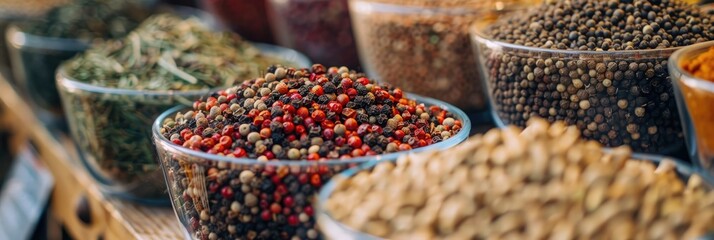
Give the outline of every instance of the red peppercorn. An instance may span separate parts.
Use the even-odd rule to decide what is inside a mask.
[[[261,127],[263,123],[264,119],[264,118],[260,116],[256,116],[253,120],[253,125],[256,126]]]
[[[365,152],[361,149],[356,149],[352,150],[351,154],[353,157],[357,157],[364,156]]]
[[[322,186],[321,185],[321,178],[319,174],[313,174],[311,177],[310,182],[313,186],[318,187]]]
[[[312,206],[308,205],[309,206],[305,206],[303,210],[308,216],[313,216],[314,212],[314,210]]]
[[[407,151],[412,149],[412,148],[409,144],[403,143],[401,144],[400,144],[398,148],[400,152],[401,151]]]
[[[395,130],[393,134],[394,134],[394,139],[401,141],[404,138],[405,134],[402,130]]]
[[[346,90],[346,94],[351,98],[356,96],[358,94],[357,90],[353,88],[350,88]]]
[[[320,157],[321,156],[317,153],[310,153],[309,155],[308,153],[307,160],[318,160]]]
[[[287,220],[289,225],[293,226],[297,226],[299,224],[299,220],[297,216],[295,215],[290,215]]]
[[[241,158],[239,157],[244,157],[248,154],[247,153],[243,148],[237,148],[233,150],[232,154],[236,157]]]
[[[301,135],[305,134],[306,130],[305,126],[301,125],[297,125],[296,127],[295,125],[295,133],[299,135]]]
[[[284,198],[283,201],[284,206],[289,208],[293,206],[294,202],[294,201],[293,197],[289,196],[288,196]]]
[[[314,121],[318,122],[322,122],[326,119],[326,115],[324,111],[320,110],[315,110],[311,115],[314,120]]]
[[[295,107],[290,104],[287,104],[282,106],[282,109],[285,113],[294,114],[296,111]]]
[[[360,138],[356,136],[352,136],[347,140],[347,144],[352,147],[354,148],[358,148],[362,146],[362,142],[361,138]]]
[[[221,190],[221,194],[224,198],[229,200],[233,198],[233,193],[234,193],[231,187],[230,186],[226,186]]]
[[[226,146],[230,146],[231,145],[233,141],[231,137],[229,136],[224,136],[220,137],[219,143],[222,145]]]
[[[378,154],[374,151],[370,150],[366,152],[365,155],[368,156],[375,156]]]
[[[224,127],[221,132],[221,135],[228,136],[230,136],[234,131],[234,126],[232,125],[228,125]]]
[[[323,129],[333,129],[335,125],[333,121],[329,120],[325,120],[320,123],[322,124],[320,124]]]
[[[356,117],[357,113],[354,109],[348,108],[343,108],[342,113],[343,116],[347,118],[352,118]],[[355,128],[357,124],[355,120]]]
[[[311,90],[311,92],[318,96],[320,96],[324,94],[324,90],[323,90],[322,86],[318,85],[315,85]]]
[[[314,126],[315,122],[315,120],[311,117],[305,117],[307,118],[303,119],[303,125],[307,127],[311,127]]]
[[[206,138],[206,139],[201,140],[201,145],[209,149],[211,148],[216,144],[214,139],[210,138]]]
[[[264,128],[262,129],[261,129],[259,133],[260,135],[263,139],[267,139],[271,137],[271,133],[272,134],[270,129],[268,128]]]
[[[273,195],[273,200],[276,202],[280,202],[282,199],[282,194],[278,193],[279,192],[274,192]],[[266,198],[267,200],[267,195]]]
[[[341,94],[337,96],[336,100],[343,106],[347,104],[349,102],[350,98],[347,94]]]
[[[272,219],[272,215],[269,210],[265,210],[263,211],[262,211],[261,215],[261,219],[265,221],[268,221]]]
[[[336,101],[332,101],[328,103],[328,107],[329,111],[336,113],[341,113],[342,109],[342,104]]]
[[[298,181],[299,183],[304,185],[305,184],[308,182],[308,175],[304,173],[302,173],[298,175]]]
[[[363,85],[366,85],[370,83],[369,81],[370,80],[364,77],[360,77],[362,78],[358,78],[357,81],[359,83]]]
[[[343,88],[344,89],[348,89],[353,87],[353,83],[352,79],[348,78],[344,78],[341,80],[341,84]]]
[[[277,174],[273,176],[272,177],[271,179],[274,184],[280,184],[282,182],[282,178],[278,175]]]
[[[270,207],[270,211],[274,214],[279,214],[282,210],[281,206],[277,203],[272,203]]]
[[[358,125],[357,121],[353,118],[348,118],[345,122],[344,124],[347,130],[353,131],[358,129]]]
[[[335,138],[335,144],[338,146],[343,146],[346,142],[345,138],[341,136]]]
[[[308,109],[305,107],[300,107],[297,111],[297,115],[303,118],[306,118],[310,116]]]
[[[266,151],[262,154],[269,160],[271,160],[276,158],[275,154],[271,151]]]
[[[332,140],[334,137],[334,130],[330,128],[325,128],[322,135],[325,140]]]
[[[290,96],[291,101],[292,100],[301,100],[302,98],[302,97],[299,93],[296,92],[294,93]]]
[[[286,121],[284,122],[283,123],[283,128],[284,132],[288,134],[292,133],[295,129],[295,125],[290,121]]]

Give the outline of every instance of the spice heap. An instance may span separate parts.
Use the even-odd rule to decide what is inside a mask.
[[[460,132],[462,123],[449,112],[435,106],[428,107],[406,98],[400,89],[376,84],[360,74],[345,68],[329,68],[316,64],[310,69],[270,68],[264,78],[255,79],[213,95],[205,101],[196,102],[192,110],[177,114],[175,118],[166,119],[161,132],[165,138],[186,148],[230,157],[258,159],[253,163],[230,164],[226,161],[197,159],[159,150],[162,162],[171,174],[169,181],[172,198],[197,239],[232,239],[245,237],[263,239],[317,238],[312,206],[314,194],[332,175],[352,165],[338,160],[321,161],[327,159],[343,159],[409,150],[440,142]],[[288,159],[292,161],[270,164],[272,159]]]
[[[687,61],[684,61],[681,65],[683,70],[699,78],[711,81],[714,81],[714,47],[710,47],[708,51],[702,53],[696,57]]]
[[[183,20],[171,15],[158,15],[149,19],[124,39],[108,41],[97,45],[80,56],[67,62],[60,71],[63,78],[59,82],[65,110],[75,140],[82,149],[93,170],[104,178],[141,189],[145,192],[135,194],[162,197],[162,178],[152,151],[150,127],[153,121],[160,113],[177,104],[189,105],[196,99],[208,94],[212,88],[232,85],[235,80],[258,77],[261,69],[281,61],[261,54],[258,50],[231,33],[219,33],[213,32],[194,19]],[[76,85],[75,81],[86,83],[99,88],[94,90]],[[115,89],[140,90],[145,91],[122,92]]]
[[[312,1],[294,0],[269,0],[271,16],[273,20],[273,34],[281,45],[290,47],[304,53],[313,60],[330,65],[359,68],[359,61],[356,45],[353,35],[352,26],[347,0],[316,0]]]
[[[580,140],[579,130],[559,122],[549,126],[545,120],[533,119],[524,131],[516,127],[492,130],[469,140],[449,151],[410,155],[393,162],[380,163],[370,171],[362,171],[349,178],[336,178],[335,190],[324,205],[330,216],[352,228],[372,235],[389,239],[656,239],[697,238],[713,230],[714,205],[709,204],[714,197],[714,192],[707,191],[700,176],[692,175],[687,185],[678,179],[673,162],[665,160],[657,169],[653,163],[631,159],[628,147],[617,148],[608,153],[597,142]]]
[[[124,37],[150,15],[148,9],[138,0],[117,1],[107,0],[75,0],[68,4],[54,8],[47,13],[41,20],[33,21],[23,24],[22,30],[30,34],[39,36],[87,40],[117,38]]]
[[[571,0],[549,2],[525,13],[520,13],[487,29],[484,34],[497,40],[524,46],[535,47],[530,49],[492,48],[484,44],[479,45],[482,59],[495,109],[505,123],[523,126],[530,117],[539,116],[550,121],[563,120],[568,124],[577,126],[587,138],[597,140],[608,146],[630,145],[635,151],[658,152],[667,147],[681,145],[682,132],[667,69],[667,57],[678,47],[714,39],[714,29],[712,16],[703,14],[695,7],[679,1],[641,0],[623,1]],[[579,50],[589,52],[555,53],[546,49]],[[637,50],[660,49],[663,51],[637,52]],[[611,51],[621,51],[616,53],[607,54]]]

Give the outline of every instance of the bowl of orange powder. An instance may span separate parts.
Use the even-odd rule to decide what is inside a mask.
[[[710,41],[685,47],[672,54],[668,61],[668,65],[677,104],[686,139],[689,154],[695,166],[700,168],[710,175],[714,175],[714,41]]]

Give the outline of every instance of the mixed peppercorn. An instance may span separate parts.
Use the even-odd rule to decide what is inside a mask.
[[[318,238],[312,208],[314,194],[332,175],[353,165],[345,161],[319,161],[329,159],[345,159],[408,150],[440,142],[460,132],[463,123],[451,113],[437,106],[427,106],[406,98],[400,89],[377,84],[365,77],[345,67],[327,67],[317,64],[310,69],[296,69],[277,66],[269,68],[265,77],[247,81],[237,86],[215,93],[204,101],[196,101],[192,109],[165,120],[161,133],[168,141],[186,148],[229,157],[257,159],[255,164],[238,164],[200,159],[195,157],[181,157],[164,151],[159,146],[159,155],[167,173],[171,193],[179,214],[196,239],[236,238],[263,239]],[[288,160],[281,165],[260,164],[274,159],[305,160],[305,165],[291,165]]]

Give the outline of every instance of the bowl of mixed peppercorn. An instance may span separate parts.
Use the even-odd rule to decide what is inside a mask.
[[[598,141],[608,147],[627,145],[637,152],[660,153],[672,153],[684,149],[683,136],[667,64],[669,56],[682,47],[714,39],[714,16],[705,13],[697,7],[678,0],[665,1],[655,0],[573,0],[569,1],[549,1],[529,11],[515,13],[510,17],[491,25],[477,25],[472,28],[472,38],[491,104],[497,122],[501,125],[512,124],[522,126],[531,118],[540,117],[552,122],[561,120],[580,129],[584,138]]]
[[[195,239],[319,239],[314,216],[315,193],[334,175],[346,169],[368,162],[394,159],[403,154],[432,150],[443,150],[454,146],[468,137],[471,123],[465,113],[451,105],[437,100],[404,93],[398,88],[378,84],[346,67],[327,67],[317,64],[308,69],[270,67],[264,78],[254,79],[216,93],[204,100],[195,102],[192,109],[178,107],[168,111],[158,118],[153,125],[154,140],[176,214],[190,236]]]

